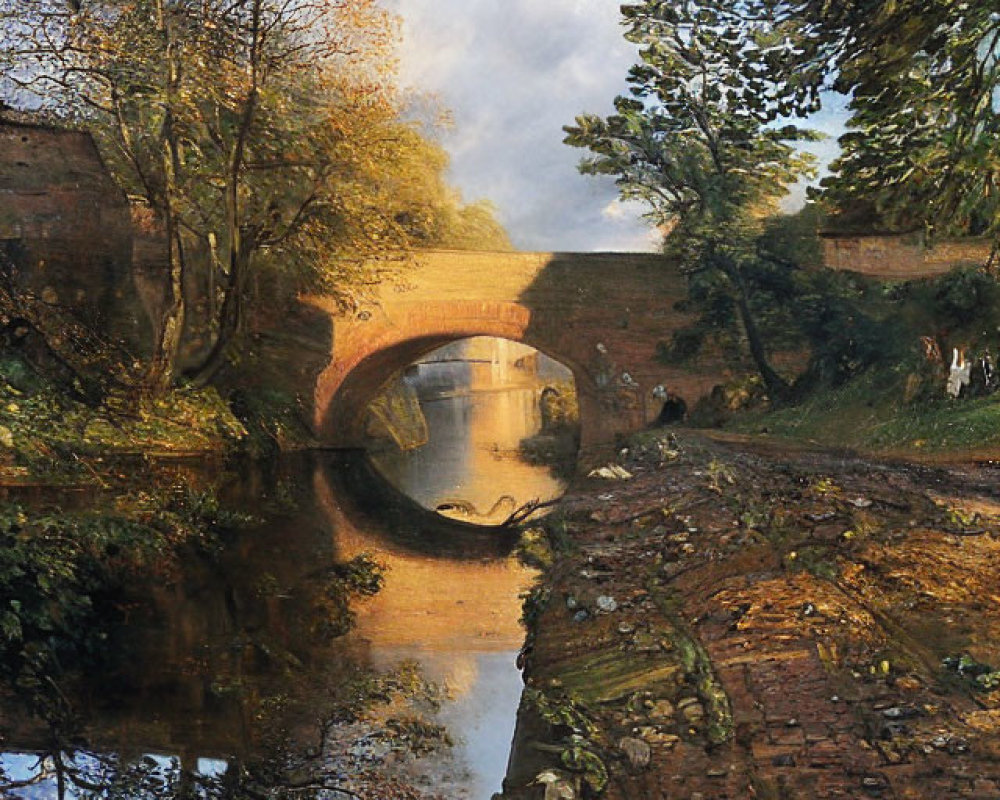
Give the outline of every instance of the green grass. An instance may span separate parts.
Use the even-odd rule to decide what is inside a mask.
[[[17,381],[22,388],[16,388],[6,371],[11,364],[0,364],[0,477],[7,479],[24,477],[52,479],[77,477],[89,473],[80,460],[115,453],[142,453],[147,454],[216,451],[237,446],[247,439],[247,431],[214,389],[176,389],[162,397],[120,407],[113,396],[101,406],[88,406],[72,398],[60,387],[36,375],[30,385]]]
[[[892,372],[871,371],[840,387],[815,392],[798,405],[767,412],[755,412],[737,416],[726,427],[730,430],[749,433],[764,432],[781,437],[875,451],[954,452],[993,449],[1000,449],[1000,395],[967,399],[951,400],[945,396],[943,386],[929,398],[925,397],[907,402],[904,398],[905,378]]]

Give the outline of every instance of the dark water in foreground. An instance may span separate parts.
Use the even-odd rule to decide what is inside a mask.
[[[261,747],[269,729],[306,741],[325,702],[349,681],[408,662],[443,691],[444,702],[434,716],[456,744],[409,767],[407,777],[425,789],[455,798],[486,799],[501,787],[522,683],[514,661],[522,640],[519,597],[534,576],[513,557],[511,535],[440,524],[391,491],[371,491],[378,483],[363,458],[315,454],[229,478],[225,494],[265,522],[228,537],[224,551],[214,559],[188,564],[172,586],[151,590],[151,608],[136,607],[133,626],[122,636],[129,654],[121,674],[94,677],[91,695],[82,699],[82,730],[89,752],[145,764],[151,772],[170,770],[172,763],[204,776],[221,775],[233,761]],[[561,485],[543,468],[522,464],[513,453],[518,439],[538,424],[533,391],[520,390],[452,398],[428,405],[433,448],[382,460],[379,468],[427,507],[460,499],[478,509],[494,505],[502,490],[517,504],[558,494]],[[375,595],[350,600],[351,631],[330,630],[330,619],[346,618],[326,589],[331,568],[365,553],[386,567],[384,587]],[[0,725],[4,733],[2,765],[8,780],[27,781],[53,767],[35,755],[46,748],[45,730],[34,721],[9,715]],[[8,796],[22,798],[58,797],[56,781],[50,778],[8,791]],[[99,774],[99,765],[79,756],[80,774]]]

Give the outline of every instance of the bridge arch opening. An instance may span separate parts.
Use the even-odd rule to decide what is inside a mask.
[[[526,344],[498,337],[479,336],[460,339],[427,351],[394,373],[367,405],[363,423],[365,448],[378,471],[394,486],[432,512],[477,525],[498,525],[528,504],[552,499],[563,493],[568,476],[575,468],[580,433],[575,381],[571,369]]]

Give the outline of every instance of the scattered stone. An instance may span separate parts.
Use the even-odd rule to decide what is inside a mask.
[[[893,706],[883,710],[882,715],[888,719],[906,719],[918,716],[920,712],[917,708],[910,706]]]
[[[618,604],[613,597],[606,595],[601,595],[596,600],[596,604],[599,610],[606,613],[611,613],[617,610]]]
[[[703,706],[696,698],[686,698],[678,703],[678,708],[686,721],[692,724],[696,723],[704,719],[705,713]]]
[[[580,623],[588,619],[589,615],[586,609],[580,609],[575,613],[573,617],[573,622]]]
[[[619,747],[624,753],[633,767],[638,768],[644,768],[649,765],[651,758],[651,749],[649,745],[641,739],[629,737],[623,737],[619,742]]]
[[[575,596],[571,595],[567,596],[565,602],[567,609],[574,610],[578,608],[578,602]]]
[[[533,784],[545,785],[544,800],[575,800],[579,796],[578,789],[578,779],[568,773],[554,769],[548,769],[539,773],[534,779]]]
[[[593,469],[588,473],[588,477],[593,478],[598,478],[606,480],[629,480],[634,476],[629,471],[617,464],[612,463],[606,466]]]
[[[663,699],[655,702],[650,710],[650,717],[656,719],[663,719],[665,720],[672,719],[675,713],[675,706],[668,700]]]

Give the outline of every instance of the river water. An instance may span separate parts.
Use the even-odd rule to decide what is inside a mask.
[[[134,625],[122,638],[130,649],[130,667],[112,676],[95,676],[91,695],[78,701],[87,750],[165,765],[174,757],[186,769],[212,776],[263,744],[262,727],[304,741],[325,701],[352,683],[411,665],[435,688],[432,719],[444,727],[455,745],[393,767],[404,780],[442,797],[484,800],[501,788],[522,684],[514,661],[523,638],[519,600],[534,576],[513,554],[512,534],[438,523],[380,484],[365,458],[319,453],[229,477],[224,493],[264,520],[228,538],[224,551],[203,563],[191,563],[173,585],[152,589],[149,608],[136,607]],[[546,467],[527,464],[517,458],[518,442],[539,430],[538,387],[489,385],[423,402],[431,440],[424,447],[405,453],[381,453],[375,466],[390,482],[429,510],[443,505],[479,522],[497,521],[525,502],[559,495],[563,485]],[[350,599],[351,630],[328,630],[338,604],[325,589],[332,568],[360,556],[372,558],[385,569],[385,583],[375,596]],[[25,780],[45,767],[34,754],[44,749],[45,734],[31,719],[10,717],[1,725],[7,751],[0,763],[9,780]],[[347,780],[360,761],[370,765],[385,754],[368,750],[370,730],[348,726],[337,741],[353,758],[330,756]],[[54,778],[9,791],[12,798],[58,797]]]

